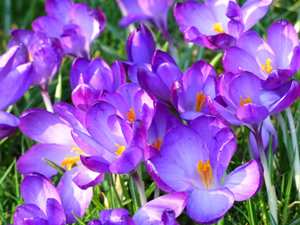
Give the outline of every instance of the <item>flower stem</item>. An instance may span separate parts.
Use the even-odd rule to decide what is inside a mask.
[[[146,199],[145,190],[145,186],[143,181],[138,171],[135,171],[132,175],[134,181],[139,194],[140,200],[140,202],[142,206],[146,204],[147,200]]]
[[[272,183],[270,174],[267,160],[263,145],[262,137],[261,136],[261,132],[258,130],[260,129],[255,129],[255,135],[260,154],[260,159],[262,164],[263,170],[264,179],[266,187],[268,198],[268,202],[270,210],[271,215],[274,221],[278,224],[277,205],[277,198],[275,189],[273,184]]]
[[[294,158],[293,162],[294,170],[294,177],[296,186],[298,193],[298,198],[300,198],[300,167],[299,154],[299,150],[297,138],[296,129],[294,119],[290,108],[288,108],[287,110],[286,108],[286,113],[288,120],[291,136],[293,151]]]
[[[48,87],[47,89],[46,85],[42,87],[41,86],[40,91],[41,95],[44,103],[47,110],[47,111],[52,112],[54,111],[53,108],[51,100],[48,92]]]

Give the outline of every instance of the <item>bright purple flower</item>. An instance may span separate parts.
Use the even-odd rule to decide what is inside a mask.
[[[257,125],[261,123],[269,116],[277,113],[283,110],[293,103],[300,95],[300,87],[298,82],[294,81],[287,81],[278,87],[271,89],[265,86],[266,81],[261,80],[254,74],[247,72],[243,72],[236,74],[228,73],[222,74],[219,85],[219,93],[224,102],[220,104],[215,102],[216,109],[221,116],[230,123],[237,125],[243,124],[250,125]]]
[[[154,114],[154,103],[147,93],[136,84],[134,83],[126,83],[118,88],[115,93],[109,93],[104,96],[102,100],[107,102],[114,106],[117,110],[119,115],[126,121],[131,124],[135,123],[137,121],[141,121],[145,128],[149,128]]]
[[[14,225],[30,225],[28,224],[37,225],[62,225],[66,224],[66,218],[62,204],[62,201],[59,194],[57,190],[51,183],[51,182],[42,176],[37,174],[30,174],[25,177],[21,185],[21,194],[24,200],[24,204],[17,207],[14,214]]]
[[[128,68],[128,75],[129,79],[133,82],[137,82],[137,73],[139,68],[142,67],[146,67],[150,65],[156,48],[156,44],[153,37],[151,32],[146,26],[142,24],[137,29],[130,33],[130,34],[127,41],[126,48],[127,53],[128,57],[128,61],[124,63],[126,64]]]
[[[80,168],[76,170],[77,174],[74,178],[74,182],[80,187],[84,189],[97,184],[102,181],[103,175],[89,170],[81,164],[80,159],[81,155],[91,154],[91,152],[87,152],[79,148],[79,147],[74,141],[72,135],[72,129],[79,129],[83,132],[86,132],[80,120],[82,116],[79,110],[66,104],[58,104],[54,106],[55,113],[51,113],[44,110],[33,110],[23,113],[20,119],[20,128],[23,133],[39,143],[30,148],[25,154],[21,156],[17,163],[18,170],[23,174],[37,172],[49,177],[54,175],[58,172],[47,163],[48,160],[63,168],[67,171],[73,170],[76,165]]]
[[[276,21],[268,28],[266,41],[260,37],[256,32],[250,31],[242,35],[237,42],[235,47],[230,48],[225,51],[224,60],[223,58],[224,69],[228,72],[237,73],[241,71],[248,71],[253,73],[262,79],[266,80],[268,79],[272,81],[275,78],[279,78],[279,82],[284,81],[296,72],[300,67],[300,51],[298,35],[292,24],[284,20]]]
[[[267,119],[263,121],[261,128],[261,135],[262,137],[263,147],[266,153],[270,152],[269,151],[270,145],[271,142],[272,144],[271,146],[272,152],[275,152],[278,145],[278,139],[277,132],[273,125],[271,120],[269,116]],[[258,159],[260,158],[260,153],[255,136],[254,136],[253,132],[250,132],[249,137],[249,147],[251,151],[252,155],[253,158]]]
[[[183,3],[177,3],[174,9],[174,15],[181,31],[184,35],[186,41],[201,45],[211,49],[223,49],[235,44],[235,39],[239,37],[239,35],[248,30],[256,24],[267,12],[272,0],[247,0],[241,8],[234,0],[206,0],[203,4],[193,0],[190,0]]]
[[[10,47],[7,52],[3,54],[0,58],[1,63],[0,68],[0,91],[1,95],[0,102],[0,110],[5,109],[10,105],[15,103],[16,101],[20,99],[30,86],[32,81],[31,70],[32,72],[32,63],[28,61],[26,49],[22,46],[16,46],[18,45]]]
[[[151,160],[155,166],[162,181],[176,192],[184,192],[188,195],[187,204],[187,213],[191,218],[200,223],[212,223],[222,218],[227,211],[233,206],[234,201],[243,201],[255,194],[260,186],[260,169],[258,163],[253,160],[237,168],[226,176],[225,173],[236,148],[236,141],[232,131],[219,120],[214,117],[208,116],[201,116],[191,122],[189,127],[182,125],[172,129],[167,133],[159,154]]]
[[[35,32],[43,32],[49,37],[59,39],[63,48],[65,54],[70,54],[76,56],[89,56],[90,46],[92,42],[103,30],[105,26],[105,14],[99,9],[95,10],[89,8],[86,4],[80,3],[74,3],[70,0],[47,0],[45,5],[47,16],[43,16],[38,18],[32,23],[32,27]]]
[[[88,110],[86,117],[86,127],[88,134],[76,129],[73,130],[73,136],[79,147],[88,151],[92,152],[86,156],[81,156],[82,163],[91,170],[102,173],[104,172],[119,173],[127,173],[135,169],[138,164],[140,163],[143,158],[143,151],[146,140],[145,128],[138,120],[132,125],[119,116],[117,111],[111,104],[104,102],[99,102]]]
[[[187,195],[184,193],[171,193],[166,195],[162,196],[151,201],[146,204],[136,212],[134,216],[131,218],[127,210],[123,209],[118,209],[104,210],[100,212],[100,216],[99,220],[90,221],[89,225],[178,225],[176,219],[182,212],[186,205]]]
[[[160,28],[165,34],[167,31],[167,20],[169,8],[170,8],[174,1],[175,0],[116,0],[124,16],[120,22],[120,26],[127,26],[132,23],[137,22],[145,21],[146,20],[150,20],[155,23],[158,28]]]
[[[72,91],[72,100],[74,105],[82,109],[87,109],[98,101],[102,95],[108,92],[115,92],[118,88],[118,87],[126,82],[126,76],[125,71],[122,64],[117,61],[113,63],[111,67],[103,60],[99,58],[94,59],[90,60],[83,58],[77,58],[74,62],[72,66],[70,80]]]
[[[22,45],[26,47],[28,54],[28,61],[32,62],[33,68],[31,72],[32,82],[34,84],[44,84],[51,80],[58,70],[62,59],[62,50],[59,42],[55,39],[48,38],[44,33],[37,33],[27,30],[14,30],[12,33],[12,37],[9,43],[9,46]]]
[[[181,79],[175,93],[175,103],[177,108],[183,119],[190,120],[194,119],[202,114],[210,114],[210,108],[215,97],[217,93],[216,83],[216,79],[217,75],[213,67],[209,64],[204,61],[200,60],[192,65],[184,74]]]
[[[0,111],[0,139],[1,139],[10,135],[15,132],[17,128],[19,125],[19,119],[13,115],[9,113],[2,111]]]
[[[146,90],[148,94],[152,97],[165,102],[172,102],[172,99],[175,88],[175,83],[181,78],[182,74],[176,63],[172,57],[168,54],[159,50],[157,50],[154,55],[152,61],[152,68],[140,68],[138,72],[138,81],[142,88]]]

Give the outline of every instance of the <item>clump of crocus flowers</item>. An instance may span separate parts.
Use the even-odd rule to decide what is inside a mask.
[[[277,223],[277,197],[270,179],[267,157],[270,141],[272,139],[272,150],[276,151],[277,135],[270,118],[292,105],[300,96],[300,85],[293,77],[300,67],[300,51],[297,33],[292,24],[283,20],[274,22],[268,29],[266,40],[262,39],[252,28],[267,12],[272,1],[248,0],[241,7],[234,1],[208,0],[201,3],[192,0],[176,4],[171,0],[116,0],[124,16],[119,25],[125,26],[137,22],[142,23],[129,35],[126,47],[128,60],[114,62],[110,65],[102,58],[91,58],[91,44],[104,29],[106,17],[100,9],[92,9],[83,3],[74,3],[70,0],[45,0],[46,15],[33,20],[32,30],[14,30],[6,52],[0,57],[0,138],[8,137],[19,128],[22,133],[37,142],[17,160],[17,169],[24,177],[20,190],[25,202],[14,211],[14,225],[37,224],[61,225],[73,223],[84,216],[93,198],[93,187],[101,184],[107,175],[121,176],[127,174],[133,178],[140,198],[141,208],[132,215],[124,208],[106,209],[100,212],[99,217],[86,222],[90,225],[122,224],[131,225],[179,225],[177,217],[184,212],[195,222],[208,224],[215,223],[223,217],[236,201],[244,201],[255,195],[262,185],[266,185],[271,215]],[[153,35],[145,23],[152,23],[160,29],[167,41],[172,42],[167,25],[167,14],[172,7],[176,21],[186,41],[215,50],[223,51],[223,74],[218,74],[215,68],[204,60],[195,61],[187,70],[182,71],[171,54],[157,48]],[[52,103],[48,93],[48,86],[58,71],[65,56],[73,60],[70,74],[71,102]],[[228,167],[237,148],[237,139],[230,125],[245,126],[250,130],[249,141],[252,159],[229,172]],[[19,118],[7,112],[7,108],[19,100],[30,87],[39,85],[46,109],[30,109],[22,113]],[[159,190],[166,193],[151,200],[146,198],[143,179],[139,170],[143,164]],[[300,189],[300,183],[296,175],[300,173],[299,157],[296,151],[294,164],[297,189]]]

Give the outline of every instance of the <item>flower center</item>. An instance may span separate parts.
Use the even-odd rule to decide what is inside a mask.
[[[270,58],[267,58],[265,64],[262,64],[261,67],[262,71],[263,71],[268,74],[269,74],[271,73],[273,69],[272,64],[272,62]]]
[[[135,121],[136,117],[134,109],[131,107],[127,114],[127,118],[129,122],[133,123]]]
[[[213,30],[217,33],[224,33],[224,30],[221,23],[217,22],[219,23],[214,23],[213,26]]]
[[[68,157],[64,158],[64,159],[61,164],[61,166],[67,170],[71,170],[72,169],[74,165],[76,165],[79,160],[80,162],[80,156],[71,156],[73,157]]]
[[[159,138],[158,138],[153,142],[152,147],[156,149],[156,150],[160,150],[162,144],[162,140]]]
[[[211,168],[210,160],[205,161],[199,160],[197,167],[197,170],[200,176],[202,182],[204,186],[208,189],[212,185],[213,181],[212,166]]]
[[[127,148],[123,145],[116,144],[117,150],[116,149],[115,153],[117,156],[121,156],[126,149]]]
[[[206,100],[206,98],[205,94],[202,93],[204,92],[198,92],[196,96],[196,105],[195,107],[197,112],[200,112],[203,107]]]
[[[240,101],[240,106],[244,106],[246,104],[252,103],[252,99],[250,97],[242,98],[241,96]]]

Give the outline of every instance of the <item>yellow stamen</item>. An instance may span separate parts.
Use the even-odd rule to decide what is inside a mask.
[[[200,159],[197,166],[197,170],[200,176],[202,182],[207,189],[212,185],[213,181],[212,166],[211,168],[210,160],[208,160],[204,162],[201,160]]]
[[[224,33],[224,30],[221,23],[214,23],[213,26],[213,30],[217,33]]]
[[[196,96],[196,107],[195,107],[197,112],[200,112],[202,108],[203,107],[206,100],[206,98],[205,94],[201,93],[203,92],[198,92]]]
[[[246,104],[252,103],[252,99],[250,97],[244,98],[241,97],[240,100],[240,106],[244,106]]]
[[[273,69],[272,64],[272,62],[270,58],[267,58],[265,64],[262,64],[261,67],[262,71],[267,72],[265,73],[269,74],[271,73]]]
[[[61,166],[67,170],[71,170],[73,166],[77,164],[78,161],[80,161],[80,157],[78,156],[75,156],[71,157],[67,157],[62,161]]]
[[[115,153],[117,156],[121,156],[122,154],[126,149],[127,148],[123,145],[120,145],[116,144],[117,148],[118,147]]]
[[[28,58],[29,62],[33,62],[34,60],[32,55],[29,51],[28,56]]]
[[[157,139],[153,142],[152,147],[153,147],[158,150],[160,150],[162,144],[162,140],[159,138]]]
[[[76,153],[80,155],[84,155],[85,154],[83,150],[80,148],[76,146],[73,146],[71,149],[71,151]]]
[[[134,109],[133,110],[132,106],[127,114],[127,118],[129,122],[133,123],[135,121],[136,117]]]

